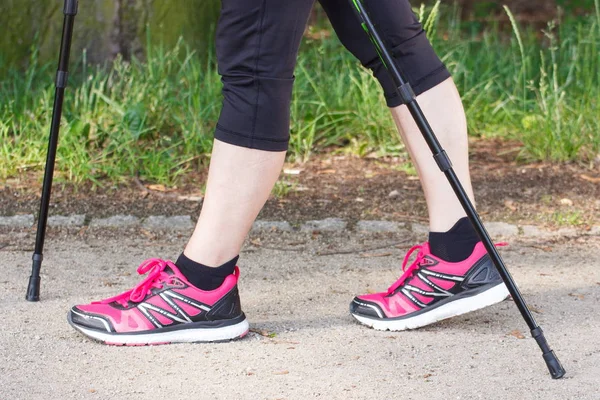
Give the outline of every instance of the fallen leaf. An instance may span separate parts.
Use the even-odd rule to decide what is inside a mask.
[[[147,186],[148,189],[151,190],[155,191],[166,192],[167,190],[165,186],[161,184],[152,184]]]
[[[596,183],[600,183],[600,177],[592,177],[588,175],[584,174],[581,174],[580,177],[582,179],[589,182]]]
[[[563,205],[569,206],[573,206],[573,201],[567,198],[564,198],[560,200],[560,204]]]
[[[522,332],[518,330],[514,330],[510,332],[509,335],[516,337],[518,339],[524,339],[525,337],[522,333]]]
[[[335,174],[336,172],[336,170],[334,169],[326,169],[317,172],[317,175],[326,174]]]
[[[517,207],[515,205],[514,201],[510,200],[506,200],[504,203],[505,207],[511,210],[512,211],[517,211]]]
[[[584,300],[585,296],[586,295],[574,293],[569,293],[569,296],[574,297],[575,297],[580,300]]]
[[[248,330],[253,333],[259,334],[260,336],[272,338],[276,336],[277,334],[274,332],[270,332],[264,329],[253,329],[255,328]]]
[[[529,306],[530,311],[531,311],[538,314],[542,314],[543,312],[543,311],[535,307]]]
[[[423,379],[424,377],[425,379],[430,377],[434,375],[430,373],[426,373],[428,374],[423,375]]]
[[[369,294],[373,294],[377,293],[377,291],[373,289],[369,288],[367,288],[366,291]]]
[[[181,195],[176,198],[179,200],[184,201],[188,201],[199,202],[203,200],[203,196],[197,195]]]
[[[276,371],[272,373],[275,375],[285,375],[289,374],[289,371],[287,370],[284,370],[280,371]]]
[[[386,252],[384,253],[364,253],[360,254],[360,257],[363,258],[367,258],[384,257],[391,256],[392,254],[393,253]]]
[[[141,233],[146,237],[150,239],[154,239],[155,237],[155,235],[151,232],[145,229],[140,229],[140,233]]]

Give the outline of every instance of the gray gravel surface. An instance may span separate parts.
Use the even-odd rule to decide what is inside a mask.
[[[31,231],[0,231],[0,261],[5,271],[0,279],[0,312],[4,323],[0,332],[0,399],[315,399],[405,398],[410,399],[600,399],[600,239],[583,238],[541,243],[521,241],[501,251],[552,345],[568,371],[566,379],[551,381],[540,352],[511,300],[494,306],[414,331],[393,333],[372,330],[356,324],[347,312],[352,295],[374,290],[384,290],[398,277],[401,258],[416,238],[382,235],[295,233],[264,233],[251,237],[241,259],[241,294],[244,309],[250,321],[252,332],[243,340],[216,344],[187,344],[150,347],[110,347],[86,339],[67,324],[65,315],[71,305],[107,297],[127,289],[138,281],[134,268],[147,257],[175,258],[185,242],[183,235],[131,230],[91,232],[64,229],[51,234],[47,242],[42,280],[42,302],[30,304],[23,299],[29,273],[33,235]]]

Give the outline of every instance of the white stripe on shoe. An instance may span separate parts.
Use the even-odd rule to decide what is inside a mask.
[[[158,333],[136,334],[118,334],[98,331],[72,324],[72,326],[87,336],[92,338],[109,344],[122,345],[146,345],[170,343],[212,342],[229,340],[243,337],[249,330],[249,324],[246,318],[244,320],[234,325],[216,328],[196,328],[182,329]]]
[[[378,330],[400,331],[410,329],[415,329],[421,327],[449,318],[460,315],[486,307],[500,302],[507,298],[509,293],[504,283],[501,283],[486,291],[470,297],[458,299],[415,316],[397,320],[389,319],[374,319],[352,313],[353,317],[363,324]]]

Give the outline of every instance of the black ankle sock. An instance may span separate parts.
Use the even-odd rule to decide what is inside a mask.
[[[459,262],[468,258],[472,253],[476,245],[480,240],[467,217],[464,217],[457,221],[455,225],[447,232],[429,232],[429,240],[430,250],[433,255],[449,262]]]
[[[240,256],[238,256],[220,266],[214,268],[196,262],[188,258],[182,253],[175,263],[179,270],[192,285],[202,290],[213,290],[221,286],[227,276],[233,274],[237,262]]]

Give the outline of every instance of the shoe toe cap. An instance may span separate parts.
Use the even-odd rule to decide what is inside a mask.
[[[69,311],[67,319],[73,325],[80,327],[108,332],[114,332],[111,322],[106,318],[88,313],[80,309],[76,305]]]
[[[351,314],[363,316],[371,318],[384,318],[384,314],[379,305],[375,303],[365,300],[359,297],[355,297],[350,304],[350,312]]]

